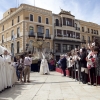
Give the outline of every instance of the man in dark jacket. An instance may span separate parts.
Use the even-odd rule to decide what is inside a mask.
[[[66,57],[63,55],[62,54],[63,58],[61,60],[61,66],[64,76],[66,76],[66,66],[67,68]]]

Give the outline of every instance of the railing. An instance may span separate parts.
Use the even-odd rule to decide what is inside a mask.
[[[35,37],[34,33],[30,34],[29,32],[28,36],[31,37]]]
[[[54,26],[62,27],[62,24],[60,22],[59,24],[55,23],[54,22]]]
[[[43,38],[44,37],[44,33],[37,32],[37,37],[39,38]]]
[[[44,37],[47,39],[51,39],[51,36],[49,35]]]
[[[76,30],[80,31],[80,28],[79,27],[75,27]]]
[[[75,37],[66,35],[58,34],[56,35],[54,36],[57,37],[63,37],[75,39],[80,39],[80,37],[77,37],[73,36]]]
[[[86,40],[82,40],[82,43],[86,43]]]

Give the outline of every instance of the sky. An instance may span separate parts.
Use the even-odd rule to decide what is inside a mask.
[[[60,12],[60,8],[67,11],[71,11],[71,14],[75,16],[76,19],[78,19],[90,22],[96,23],[100,25],[100,0],[35,0],[35,6],[49,10],[51,10],[53,13],[58,14]],[[2,19],[3,15],[4,12],[10,8],[11,8],[19,6],[17,5],[23,3],[33,5],[34,7],[34,0],[19,0],[19,3],[18,0],[0,0],[0,19]]]

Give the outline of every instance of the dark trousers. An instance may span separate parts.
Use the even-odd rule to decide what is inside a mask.
[[[62,68],[63,74],[65,77],[66,75],[66,68]]]
[[[96,76],[95,67],[94,67],[90,69],[90,74],[91,80],[91,84],[96,83]]]
[[[85,85],[88,81],[88,74],[84,73],[86,72],[81,72],[82,80],[82,81]]]

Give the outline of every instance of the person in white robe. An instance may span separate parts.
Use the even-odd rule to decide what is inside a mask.
[[[4,47],[0,46],[0,91],[5,90],[3,89],[7,88],[7,81],[6,74],[5,63],[1,55],[3,54],[3,48]]]
[[[7,85],[8,87],[12,87],[13,83],[12,82],[12,78],[13,68],[11,66],[11,56],[9,55],[8,54],[7,50],[4,50],[4,53],[3,58],[5,63],[5,67],[7,80]]]
[[[46,60],[44,55],[42,53],[43,59],[41,60],[40,69],[40,74],[44,75],[45,74],[50,74],[49,69],[48,63],[47,60]]]

